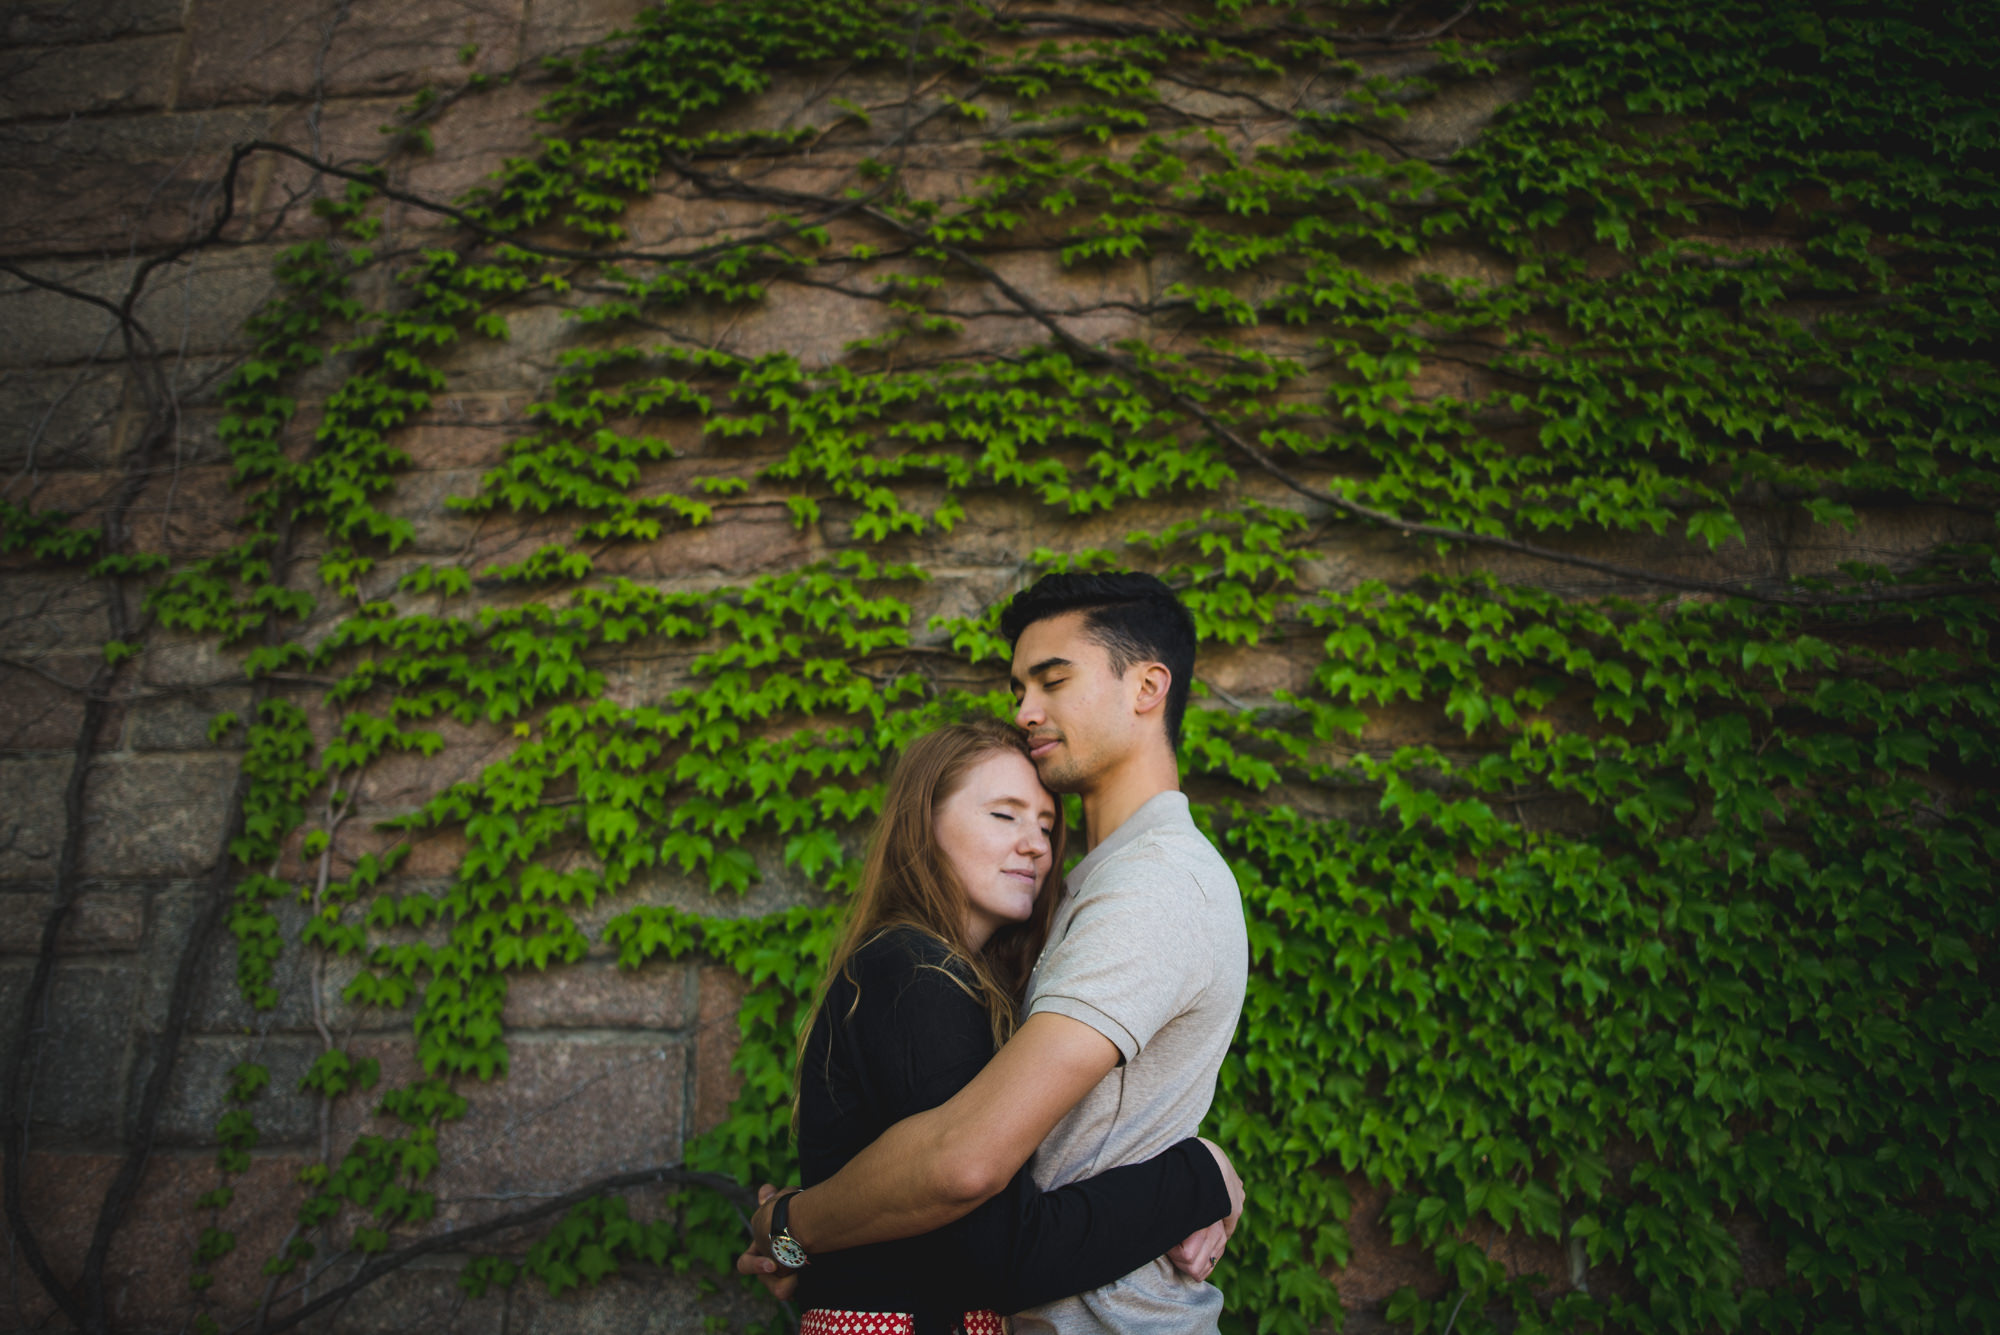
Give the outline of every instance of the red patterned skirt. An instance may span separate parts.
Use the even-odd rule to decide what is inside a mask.
[[[909,1314],[856,1312],[814,1308],[805,1312],[800,1320],[799,1335],[913,1335],[913,1319]],[[1003,1317],[989,1310],[967,1311],[957,1329],[965,1335],[1004,1335]]]

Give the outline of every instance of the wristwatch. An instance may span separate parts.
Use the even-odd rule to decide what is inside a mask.
[[[790,1271],[802,1270],[810,1261],[804,1248],[789,1232],[788,1221],[790,1201],[801,1191],[795,1190],[778,1196],[773,1205],[770,1226],[770,1255],[780,1268]]]

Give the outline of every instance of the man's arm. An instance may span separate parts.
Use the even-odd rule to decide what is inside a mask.
[[[922,1234],[951,1223],[1002,1190],[1054,1127],[1118,1062],[1119,1052],[1110,1040],[1081,1022],[1051,1012],[1032,1015],[973,1080],[943,1105],[897,1122],[829,1179],[794,1197],[789,1208],[789,1230],[810,1255]],[[769,1209],[765,1206],[752,1221],[753,1252],[767,1255]]]

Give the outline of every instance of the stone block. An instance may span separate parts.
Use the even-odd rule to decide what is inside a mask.
[[[365,966],[357,957],[331,958],[326,962],[322,982],[323,1016],[330,1029],[339,1035],[387,1033],[409,1037],[415,1009],[414,1003],[393,1009],[380,1006],[356,1004],[345,999],[344,992]]]
[[[101,660],[94,656],[64,655],[46,657],[30,667],[0,666],[0,751],[68,750],[76,745],[84,708],[83,693]]]
[[[623,969],[608,961],[587,961],[537,972],[522,972],[511,976],[503,1021],[510,1029],[626,1029],[675,1030],[687,1026],[693,1012],[690,994],[693,973],[687,965],[655,961],[637,970]]]
[[[386,130],[402,123],[407,97],[376,97],[336,100],[322,105],[317,125],[309,123],[307,106],[286,112],[276,121],[272,137],[338,166],[382,162],[394,187],[434,204],[448,206],[488,180],[507,157],[537,154],[535,113],[546,87],[521,82],[458,92],[423,123],[432,143],[428,151],[412,151]],[[315,232],[323,225],[312,219],[303,202],[317,195],[338,192],[345,183],[315,172],[310,165],[273,155],[259,186],[255,215],[260,226],[279,226],[287,232]],[[383,214],[390,238],[454,228],[458,225],[437,208],[393,200]]]
[[[0,243],[15,255],[116,255],[187,240],[199,235],[215,217],[232,147],[265,137],[271,113],[250,109],[185,114],[159,113],[0,124]],[[237,179],[238,209],[232,236],[242,236],[254,183],[269,169],[266,158],[248,158]]]
[[[125,733],[125,746],[137,751],[170,751],[211,750],[216,745],[207,738],[210,725],[218,714],[233,713],[240,719],[248,717],[253,694],[249,686],[231,686],[164,696],[134,704],[128,712]],[[240,726],[232,735],[241,737]]]
[[[118,444],[116,430],[126,391],[126,372],[124,367],[93,365],[58,372],[28,373],[0,378],[0,469],[103,468],[114,463]],[[4,221],[0,221],[0,237],[5,235]]]
[[[160,346],[183,348],[190,354],[217,354],[239,348],[244,322],[275,289],[271,274],[276,248],[261,245],[202,251],[153,272],[133,312]],[[0,325],[0,366],[42,367],[123,357],[123,349],[115,334],[106,335],[116,322],[108,312],[87,302],[28,284],[10,276],[0,283],[0,296],[11,317]],[[110,300],[122,300],[131,282],[130,266],[122,262],[51,260],[35,265],[37,275]]]
[[[147,976],[138,1011],[140,1028],[156,1034],[165,1021],[183,952],[208,894],[227,893],[227,886],[218,892],[208,882],[170,883],[155,890],[150,900],[148,934],[142,946]],[[217,933],[227,932],[218,921]]]
[[[445,470],[459,468],[489,469],[502,461],[509,442],[534,430],[525,413],[535,395],[518,393],[451,394],[440,399],[418,424],[399,433],[396,444],[410,456],[413,467]]]
[[[218,930],[207,949],[192,1001],[191,1026],[196,1032],[240,1035],[279,1032],[306,1032],[312,1030],[312,966],[306,950],[297,943],[307,911],[296,899],[284,898],[271,904],[285,948],[274,963],[271,984],[279,997],[274,1008],[256,1011],[244,997],[238,981],[237,942],[226,926]],[[192,922],[195,905],[189,904],[187,921]]]
[[[616,31],[629,29],[646,6],[641,0],[537,0],[529,8],[522,42],[521,59],[525,63],[538,61],[547,56],[573,53],[586,45],[603,41]]]
[[[713,519],[696,527],[683,527],[670,518],[662,536],[653,542],[624,544],[609,548],[598,557],[595,568],[601,573],[623,575],[642,581],[672,581],[703,572],[742,576],[783,568],[792,568],[811,559],[815,543],[812,530],[797,528],[787,507],[780,501],[717,505]]]
[[[319,1097],[299,1090],[298,1082],[324,1048],[318,1037],[234,1037],[197,1035],[187,1039],[178,1054],[157,1128],[163,1146],[214,1146],[216,1124],[233,1105],[226,1100],[232,1069],[239,1064],[263,1065],[271,1076],[267,1088],[245,1107],[260,1130],[259,1147],[317,1146]]]
[[[1529,89],[1527,73],[1513,70],[1491,78],[1459,81],[1441,85],[1436,93],[1412,103],[1402,121],[1389,123],[1388,135],[1405,153],[1438,159],[1456,155],[1475,141],[1497,114],[1508,105],[1521,99]]]
[[[194,1208],[195,1198],[221,1184],[212,1153],[155,1152],[149,1159],[124,1222],[113,1241],[103,1278],[111,1329],[159,1331],[189,1328],[194,1299],[186,1283],[199,1231],[212,1217]],[[217,1282],[204,1296],[227,1329],[251,1318],[268,1282],[260,1269],[289,1230],[302,1194],[295,1177],[303,1161],[295,1157],[260,1156],[233,1183],[234,1201],[214,1222],[236,1236],[238,1248],[213,1267]],[[58,1274],[75,1275],[89,1244],[101,1200],[122,1163],[115,1154],[32,1152],[23,1174],[25,1212]],[[64,1329],[50,1320],[53,1307],[35,1284],[26,1281],[15,1288],[20,1307],[8,1309],[21,1324],[10,1329]]]
[[[668,1269],[629,1265],[600,1283],[551,1296],[540,1285],[524,1284],[517,1288],[509,1312],[508,1335],[675,1335],[712,1329],[742,1330],[781,1318],[772,1300],[730,1284],[718,1291],[702,1292],[708,1285],[693,1275],[675,1275]]]
[[[140,948],[146,928],[146,895],[142,892],[112,890],[81,892],[73,902],[57,939],[57,950],[68,954],[135,951]],[[0,893],[0,953],[33,955],[39,952],[47,918],[54,905],[54,894],[45,892]]]
[[[112,42],[20,48],[0,52],[0,119],[43,118],[135,111],[163,107],[169,98],[179,37],[173,34],[136,36]]]
[[[223,839],[240,762],[234,755],[147,757],[100,761],[93,769],[86,792],[87,834],[81,863],[88,875],[149,876],[193,876],[209,870],[223,853]]]
[[[457,1282],[464,1262],[459,1257],[423,1258],[366,1286],[325,1316],[305,1326],[316,1335],[495,1335],[506,1330],[510,1290],[491,1289],[482,1297],[470,1297]]]
[[[105,520],[108,508],[119,494],[123,478],[117,472],[64,470],[42,472],[34,480],[31,488],[24,488],[18,499],[36,512],[66,515],[66,526],[71,529],[87,529],[101,526]],[[10,559],[7,564],[22,569],[34,569],[33,558],[17,556]]]
[[[824,904],[827,898],[802,872],[783,863],[782,838],[766,832],[752,831],[738,845],[753,859],[759,874],[740,894],[727,890],[717,893],[709,891],[705,875],[682,873],[677,865],[637,869],[628,885],[615,899],[601,898],[590,908],[572,908],[572,917],[589,938],[596,939],[610,919],[638,905],[668,905],[685,911],[723,918],[760,917],[802,905]]]
[[[122,1132],[131,1042],[132,1014],[141,979],[137,965],[64,964],[57,969],[40,1027],[43,1037],[33,1053],[32,1123],[37,1129],[37,1144],[103,1144],[116,1141]]]
[[[38,571],[0,574],[0,631],[11,657],[19,659],[69,651],[100,658],[103,644],[111,636],[104,589],[79,573]]]
[[[741,1090],[741,1078],[731,1067],[740,1045],[739,1013],[749,982],[733,969],[715,963],[701,966],[698,984],[698,1016],[694,1055],[694,1094],[689,1130],[692,1135],[702,1134],[723,1122]]]
[[[32,962],[16,960],[0,964],[0,1065],[10,1059],[20,1030],[21,1010],[34,967]],[[4,1232],[4,1219],[0,1219],[0,1232]]]
[[[687,1054],[681,1042],[644,1034],[565,1036],[528,1031],[510,1036],[508,1074],[489,1083],[462,1082],[471,1107],[463,1120],[444,1125],[440,1134],[441,1164],[429,1182],[439,1199],[439,1226],[455,1227],[486,1215],[491,1197],[516,1192],[564,1191],[601,1176],[679,1161]],[[384,1086],[407,1081],[418,1073],[410,1037],[386,1037],[354,1039],[347,1050],[381,1060]],[[336,1150],[360,1131],[380,1129],[363,1105],[345,1100],[333,1109]]]
[[[307,4],[275,6],[252,0],[194,0],[187,11],[191,53],[179,100],[186,107],[400,93],[456,85],[472,73],[501,74],[514,66],[523,0],[318,0]]]
[[[16,760],[0,760],[0,792],[7,795],[6,812],[0,815],[0,879],[53,879],[64,832],[62,795],[74,761],[66,755]]]
[[[97,0],[85,5],[72,0],[15,0],[0,19],[0,46],[32,46],[103,41],[135,34],[169,32],[179,29],[184,0]]]
[[[239,684],[246,680],[241,663],[241,654],[223,651],[211,638],[176,631],[161,631],[151,639],[139,661],[140,679],[149,686],[210,688]]]
[[[156,1153],[148,1165],[139,1196],[113,1245],[106,1271],[108,1305],[116,1330],[180,1330],[191,1326],[192,1304],[186,1282],[200,1230],[212,1217],[193,1208],[195,1199],[223,1183],[211,1151]],[[246,1172],[229,1181],[234,1193],[230,1206],[213,1217],[215,1225],[235,1235],[237,1249],[211,1267],[217,1282],[203,1295],[225,1330],[249,1323],[270,1282],[260,1268],[280,1249],[294,1223],[303,1192],[296,1179],[301,1168],[315,1156],[259,1154]]]
[[[140,550],[162,552],[181,560],[217,553],[231,546],[237,538],[243,502],[232,484],[230,467],[218,464],[196,465],[184,456],[202,448],[201,438],[185,439],[170,421],[161,424],[170,437],[158,445],[156,472],[125,512],[132,543]],[[214,425],[213,416],[180,423],[197,431]]]
[[[486,766],[504,758],[514,749],[514,739],[492,731],[476,730],[449,720],[428,720],[420,726],[442,734],[447,744],[429,757],[417,751],[400,751],[382,756],[368,767],[355,789],[370,809],[393,813],[410,809],[450,784],[477,778]]]
[[[385,513],[411,521],[414,531],[407,549],[418,554],[447,554],[466,550],[476,537],[486,517],[449,508],[447,500],[472,496],[478,491],[483,469],[421,470],[406,472],[398,481],[394,491],[377,503]]]

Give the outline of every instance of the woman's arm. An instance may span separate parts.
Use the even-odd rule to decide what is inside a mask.
[[[1006,1313],[1102,1286],[1167,1253],[1199,1230],[1234,1217],[1241,1203],[1241,1185],[1218,1151],[1190,1138],[1146,1162],[1122,1166],[1052,1191],[1041,1191],[1024,1165],[996,1195],[931,1236],[953,1256],[952,1268],[968,1281],[967,1299]],[[945,1103],[986,1066],[992,1055],[991,1028],[985,1010],[939,967],[940,958],[923,938],[881,942],[862,962],[862,1001],[856,1012],[863,1061],[894,1118],[916,1114]]]
[[[1191,1234],[1217,1222],[1233,1221],[1242,1206],[1241,1186],[1218,1149],[1191,1137],[1150,1160],[1112,1169],[1061,1188],[1042,1192],[1024,1168],[1005,1190],[946,1231],[956,1233],[965,1273],[976,1281],[968,1297],[1001,1312],[1013,1312],[1106,1285],[1165,1254]]]

